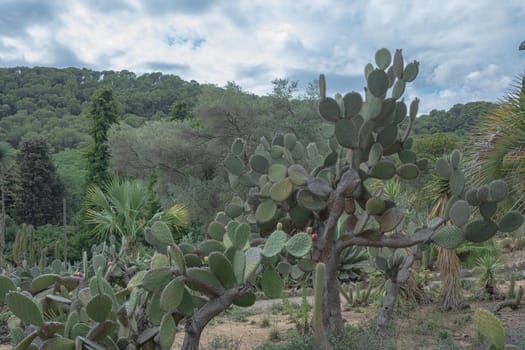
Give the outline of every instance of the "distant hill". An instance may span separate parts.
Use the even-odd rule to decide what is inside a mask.
[[[427,115],[420,116],[414,126],[415,134],[428,134],[448,132],[452,132],[461,135],[469,132],[478,122],[480,117],[494,109],[498,105],[493,103],[479,101],[481,102],[472,102],[464,104],[456,104],[447,111],[441,110],[433,110]]]
[[[16,67],[14,68],[0,68],[0,139],[6,140],[16,147],[23,137],[29,137],[34,133],[45,137],[57,149],[82,147],[89,141],[85,132],[88,124],[85,116],[88,112],[90,97],[97,88],[104,86],[112,86],[119,103],[121,118],[132,124],[140,124],[145,119],[158,119],[169,116],[175,103],[182,102],[193,103],[200,92],[200,86],[196,81],[187,82],[177,76],[158,73],[150,73],[138,76],[131,72],[125,70],[117,72],[113,71],[98,72],[93,70],[72,68],[62,69],[39,67]]]

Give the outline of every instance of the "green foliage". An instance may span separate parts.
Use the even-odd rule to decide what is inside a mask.
[[[447,111],[441,110],[433,110],[427,115],[423,115],[418,118],[418,122],[414,128],[414,133],[418,134],[454,133],[460,135],[470,132],[474,127],[478,125],[483,116],[494,110],[497,105],[493,103],[485,102],[472,102],[464,104],[456,104]]]
[[[59,223],[62,217],[62,201],[64,194],[64,186],[57,174],[56,169],[52,161],[48,144],[41,139],[25,141],[22,145],[18,156],[18,160],[20,175],[20,189],[17,196],[16,211],[16,220],[20,223],[25,223],[30,224],[36,227],[41,225]]]
[[[89,117],[92,121],[92,125],[89,133],[93,139],[93,143],[89,148],[86,154],[88,164],[87,183],[101,185],[108,179],[109,153],[109,149],[106,143],[107,139],[107,133],[111,125],[117,122],[118,114],[116,101],[114,99],[112,88],[103,88],[96,91],[91,98],[91,107]]]

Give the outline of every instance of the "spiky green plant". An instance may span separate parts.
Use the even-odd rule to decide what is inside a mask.
[[[498,257],[494,255],[485,255],[479,257],[476,261],[475,267],[479,275],[478,278],[478,285],[487,293],[491,295],[495,294],[497,291],[497,277],[499,272],[501,272],[503,266],[500,261]]]

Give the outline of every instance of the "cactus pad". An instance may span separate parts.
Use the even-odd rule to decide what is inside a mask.
[[[494,222],[485,220],[477,220],[468,224],[465,228],[465,238],[469,241],[476,243],[483,242],[493,237],[497,233],[498,227]]]
[[[375,61],[378,67],[383,70],[386,70],[390,64],[392,59],[391,55],[389,50],[385,48],[381,48],[376,52],[375,57]]]
[[[385,233],[383,232],[388,232],[393,230],[400,224],[404,217],[403,211],[397,207],[393,207],[385,211],[381,216],[378,221],[380,225],[380,232]]]
[[[403,60],[402,51],[401,49],[396,49],[396,51],[394,55],[393,64],[393,68],[395,75],[398,79],[401,79],[403,74],[404,68],[404,64]]]
[[[309,253],[311,249],[312,245],[312,240],[310,236],[305,232],[300,232],[291,237],[286,243],[286,249],[288,253],[295,257],[302,257]]]
[[[351,118],[359,113],[363,104],[363,100],[360,94],[356,92],[349,92],[351,93],[347,93],[343,98],[343,101],[345,109],[345,117],[347,118]]]
[[[260,154],[255,154],[250,157],[249,164],[252,170],[258,173],[262,174],[266,174],[270,165],[268,159],[262,155]]]
[[[481,204],[480,203],[479,209],[480,213],[483,217],[484,219],[489,220],[490,220],[492,216],[496,213],[497,209],[497,203],[495,202],[486,202]]]
[[[307,186],[308,190],[309,190],[315,195],[321,197],[325,197],[329,195],[333,189],[331,185],[326,179],[318,177],[312,177],[308,179]]]
[[[16,286],[12,280],[6,276],[2,275],[0,275],[0,304],[3,304],[5,301],[6,294],[11,291],[15,291],[16,290]]]
[[[168,254],[171,259],[172,262],[179,271],[180,273],[184,274],[186,267],[183,253],[179,246],[175,245],[172,245],[168,247]]]
[[[198,246],[198,250],[205,255],[209,255],[211,253],[217,251],[222,253],[225,249],[224,245],[219,241],[210,239],[208,240],[202,241]]]
[[[251,306],[255,303],[256,299],[256,295],[253,293],[250,293],[243,295],[236,298],[233,302],[234,305],[242,307],[247,307]]]
[[[387,74],[381,69],[376,69],[369,74],[367,80],[369,90],[375,97],[382,98],[385,94],[388,88],[389,83]]]
[[[236,155],[239,156],[243,152],[244,148],[244,143],[242,139],[238,138],[236,138],[232,144],[231,148],[231,152]]]
[[[141,284],[143,288],[149,291],[159,291],[163,289],[172,279],[173,275],[169,267],[162,267],[160,268],[152,269],[148,271],[144,274]]]
[[[342,147],[349,148],[355,148],[358,143],[358,130],[356,126],[354,121],[350,119],[342,119],[337,121],[335,129],[335,136],[337,141]]]
[[[225,288],[232,288],[236,283],[236,277],[235,277],[232,265],[228,259],[222,253],[214,252],[208,256],[208,265],[211,271],[217,278]]]
[[[371,215],[378,215],[382,214],[385,210],[385,201],[382,199],[378,197],[371,197],[371,198],[367,200],[366,205],[365,207],[368,214]]]
[[[370,172],[370,176],[376,178],[383,180],[387,180],[392,178],[396,173],[396,169],[395,165],[390,162],[391,161],[381,160],[372,168]]]
[[[324,119],[330,122],[336,122],[341,116],[341,111],[338,104],[336,100],[329,98],[324,98],[320,100],[318,107],[319,113]]]
[[[452,225],[448,225],[450,226],[445,226],[439,229],[432,237],[432,241],[436,244],[444,248],[449,249],[455,249],[465,241],[465,236],[463,231],[459,227]]]
[[[23,293],[19,292],[8,292],[5,298],[5,301],[9,309],[14,315],[27,324],[31,324],[37,326],[41,326],[44,322],[44,320],[40,309],[35,301],[31,298]]]
[[[396,171],[397,175],[403,179],[407,180],[411,180],[416,179],[419,175],[419,168],[414,164],[402,164]]]
[[[319,211],[325,208],[327,204],[326,202],[314,194],[310,191],[306,189],[303,189],[297,192],[297,201],[302,207],[312,211]]]
[[[449,216],[452,221],[456,226],[461,227],[467,223],[471,213],[470,207],[467,201],[463,200],[458,200],[452,205],[450,209]]]
[[[195,283],[188,281],[188,286],[193,289],[208,291],[204,288],[202,288],[202,285],[207,286],[214,288],[221,289],[223,288],[221,283],[209,269],[205,268],[192,267],[187,269],[186,274],[187,277],[195,281]]]
[[[460,170],[453,170],[450,175],[449,180],[449,185],[451,193],[455,195],[460,196],[462,193],[464,189],[465,183],[465,178],[463,172]]]
[[[404,93],[406,84],[405,81],[400,79],[399,81],[398,79],[394,85],[392,92],[392,98],[395,99],[399,99],[403,94]]]
[[[245,264],[244,275],[241,282],[245,282],[250,279],[251,279],[255,272],[259,266],[262,260],[263,255],[262,253],[262,249],[257,247],[251,247],[246,251],[245,256]]]
[[[419,63],[415,61],[414,62],[408,63],[405,68],[404,70],[402,79],[407,82],[412,82],[417,76],[419,68]]]
[[[504,215],[500,220],[498,224],[499,230],[503,232],[512,232],[516,230],[522,225],[524,220],[523,216],[520,212],[516,211],[511,211]]]
[[[261,202],[257,208],[255,214],[257,222],[262,223],[267,223],[273,220],[276,215],[277,211],[277,206],[273,200],[266,200],[262,202]]]
[[[482,203],[480,201],[478,198],[478,193],[477,189],[474,188],[470,189],[465,192],[465,198],[470,205],[475,206],[476,206]]]
[[[156,221],[152,226],[151,228],[151,232],[156,241],[161,245],[175,244],[170,228],[165,222],[160,221]]]
[[[166,313],[170,314],[176,311],[182,300],[184,294],[185,286],[183,282],[178,279],[174,279],[166,285],[162,292],[160,296],[160,308]]]
[[[112,302],[111,298],[105,294],[98,294],[90,300],[86,307],[86,311],[89,317],[96,322],[100,323],[106,320],[110,313],[111,312]]]
[[[282,180],[273,184],[270,189],[270,195],[273,200],[278,201],[284,201],[288,199],[291,194],[293,190],[293,185],[290,179],[286,178]]]
[[[239,157],[235,155],[231,154],[230,154],[225,158],[224,163],[224,165],[228,171],[230,173],[234,175],[240,176],[244,172],[245,168],[243,163]]]
[[[397,125],[389,125],[385,127],[378,133],[376,141],[381,144],[384,148],[386,148],[390,146],[396,141],[398,134],[398,129]]]
[[[150,266],[151,268],[155,268],[169,266],[170,264],[168,256],[163,254],[157,253],[155,253],[151,259]]]
[[[500,179],[492,181],[489,185],[489,198],[494,201],[498,201],[497,202],[501,201],[507,197],[509,190],[507,183],[503,180],[501,179]]]
[[[279,254],[285,246],[287,240],[287,236],[285,232],[280,230],[276,230],[269,236],[265,243],[262,253],[264,256],[270,258]]]
[[[475,324],[480,334],[493,345],[495,349],[504,349],[505,343],[505,334],[501,322],[497,319],[495,315],[488,311],[480,308],[476,310],[474,317]]]
[[[172,315],[170,313],[164,315],[161,321],[159,335],[159,342],[162,350],[169,350],[172,346],[175,339],[176,331],[176,325]]]
[[[267,297],[272,298],[277,298],[281,297],[282,292],[283,288],[283,282],[278,272],[272,268],[267,268],[264,272],[261,279],[261,286],[264,293]]]

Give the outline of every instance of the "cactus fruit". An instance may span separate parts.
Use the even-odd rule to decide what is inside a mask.
[[[449,249],[455,249],[465,241],[465,235],[463,231],[459,227],[452,225],[448,225],[450,226],[445,226],[439,229],[432,237],[432,241],[436,244],[444,248]]]

